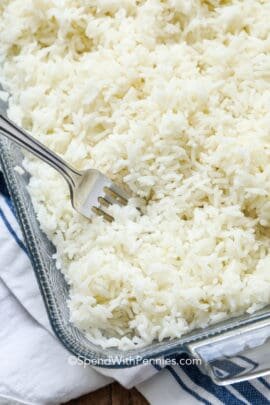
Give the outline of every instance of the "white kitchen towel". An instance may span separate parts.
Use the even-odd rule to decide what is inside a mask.
[[[162,370],[159,366],[146,365],[124,370],[102,369],[73,365],[70,355],[53,334],[26,251],[19,227],[11,209],[11,204],[8,196],[0,195],[0,323],[0,405],[22,403],[39,405],[58,404],[92,391],[116,380],[128,388],[135,385],[150,402],[155,405],[163,404],[167,402],[171,405],[182,404],[192,405],[201,403],[208,404],[269,404],[270,396],[270,379],[264,378],[224,388],[215,385],[194,366],[168,366]]]

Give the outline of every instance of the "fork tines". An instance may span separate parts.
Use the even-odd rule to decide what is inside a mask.
[[[107,212],[103,210],[107,208],[111,205],[116,204],[124,206],[128,204],[128,198],[126,194],[118,187],[114,184],[111,184],[109,187],[107,186],[104,187],[104,195],[99,197],[98,198],[99,206],[97,207],[92,207],[93,212],[104,217],[107,221],[112,222],[114,219],[111,215],[107,213]]]

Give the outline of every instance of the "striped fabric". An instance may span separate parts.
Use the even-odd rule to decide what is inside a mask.
[[[154,405],[168,404],[172,405],[181,404],[187,405],[200,404],[210,405],[227,404],[243,404],[262,405],[270,403],[270,378],[261,378],[248,382],[235,384],[225,388],[214,385],[209,377],[201,373],[195,365],[181,365],[161,367],[157,365],[148,365],[127,370],[85,369],[80,370],[76,369],[70,378],[63,374],[62,379],[58,381],[58,386],[70,384],[68,389],[61,388],[57,391],[52,388],[50,392],[46,390],[36,390],[35,397],[28,397],[23,391],[23,387],[30,383],[28,374],[28,381],[20,381],[15,391],[10,392],[10,388],[7,379],[3,385],[1,376],[7,369],[13,379],[19,369],[17,364],[8,365],[4,363],[5,370],[3,370],[3,362],[0,361],[0,404],[14,404],[19,403],[44,405],[51,404],[56,404],[91,391],[111,382],[111,377],[127,387],[136,386],[139,391]],[[27,255],[26,249],[16,220],[13,213],[12,206],[3,178],[0,172],[0,255],[1,259],[0,276],[0,304],[3,302],[1,298],[17,300],[16,307],[18,312],[24,309],[39,323],[38,327],[48,332],[48,348],[52,333],[42,305],[37,286],[32,280],[33,274]],[[48,362],[54,363],[57,357],[56,352],[65,351],[55,338],[53,345],[54,355]],[[0,332],[0,339],[1,349],[10,337],[7,332]],[[38,346],[39,341],[33,342],[33,339],[28,345]],[[53,381],[55,377],[50,369],[50,377]],[[24,289],[18,287],[23,279]],[[34,367],[35,362],[32,358],[30,366]],[[65,352],[66,359],[70,355]],[[36,372],[33,368],[33,377]],[[27,346],[27,341],[22,343]]]

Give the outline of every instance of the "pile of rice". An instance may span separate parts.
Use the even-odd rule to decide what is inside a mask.
[[[57,261],[70,286],[69,306],[72,322],[87,334],[90,340],[105,347],[134,348],[167,338],[177,338],[194,328],[206,326],[237,314],[253,312],[270,302],[270,4],[268,0],[91,0],[2,0],[0,5],[1,55],[2,63],[1,80],[11,93],[9,116],[78,169],[96,168],[131,189],[135,195],[148,202],[141,216],[136,208],[137,200],[133,198],[126,208],[114,206],[110,210],[116,221],[108,223],[96,215],[91,223],[72,209],[67,185],[58,173],[37,159],[27,156],[24,167],[32,174],[29,188],[41,227],[57,247]]]

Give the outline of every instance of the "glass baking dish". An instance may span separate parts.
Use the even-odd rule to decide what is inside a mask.
[[[69,322],[69,313],[66,301],[69,294],[69,288],[61,272],[57,270],[53,256],[56,249],[41,230],[29,195],[26,188],[28,181],[28,174],[19,175],[14,167],[21,164],[23,156],[20,149],[2,136],[0,136],[0,163],[14,206],[17,217],[21,227],[32,264],[53,330],[64,346],[72,353],[88,363],[102,367],[121,368],[134,366],[151,359],[171,359],[184,352],[197,359],[197,363],[203,371],[210,375],[214,382],[221,385],[228,384],[270,374],[270,307],[265,308],[254,314],[234,318],[202,330],[197,330],[185,335],[180,339],[153,343],[147,347],[134,350],[122,351],[114,348],[104,349],[92,343],[75,327]],[[7,108],[0,101],[0,113]]]

